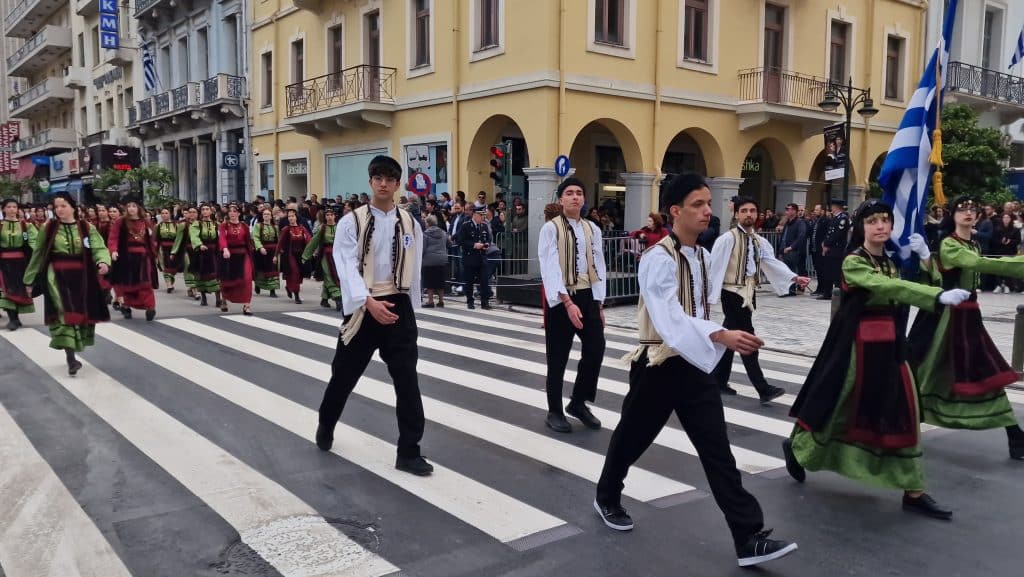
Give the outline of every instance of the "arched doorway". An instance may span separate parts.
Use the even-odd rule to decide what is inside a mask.
[[[754,198],[762,209],[774,207],[775,199],[774,183],[776,179],[775,170],[770,152],[759,142],[753,146],[747,154],[741,167],[740,176],[743,180],[739,188],[739,195]]]
[[[490,177],[490,149],[492,145],[505,141],[512,141],[512,156],[510,164],[510,190],[505,200],[510,206],[513,198],[519,197],[525,201],[527,196],[527,185],[523,171],[524,167],[530,166],[529,152],[525,137],[519,125],[510,117],[503,115],[496,115],[490,117],[479,126],[470,146],[467,164],[468,180],[465,191],[469,204],[474,201],[479,191],[484,191],[489,202],[494,200],[498,190],[494,182]]]
[[[621,177],[622,173],[639,172],[642,167],[642,161],[636,139],[626,127],[617,121],[609,119],[599,119],[586,124],[576,136],[570,151],[570,163],[576,170],[574,175],[587,184],[587,207],[596,207],[604,211],[612,221],[612,227],[616,230],[622,230],[625,222],[626,206],[629,201],[626,192],[626,184]]]
[[[663,156],[661,164],[661,172],[669,176],[687,173],[697,173],[703,175],[707,175],[707,169],[703,151],[699,143],[691,135],[684,131],[677,134],[669,144]]]
[[[887,152],[884,152],[877,157],[872,165],[869,175],[868,186],[866,193],[866,198],[881,198],[883,192],[879,184],[879,178],[882,167],[887,156]]]

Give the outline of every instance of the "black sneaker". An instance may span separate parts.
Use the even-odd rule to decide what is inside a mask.
[[[567,420],[564,415],[552,412],[549,412],[545,421],[546,426],[559,433],[572,433],[572,428],[570,424]]]
[[[739,567],[747,567],[778,559],[798,549],[797,544],[768,538],[773,530],[769,529],[754,534],[743,544],[736,547]]]
[[[792,439],[785,439],[782,444],[786,468],[791,477],[798,482],[803,483],[806,478],[806,472],[802,465],[796,459],[792,449]]]
[[[583,402],[575,403],[571,402],[565,407],[565,412],[579,420],[588,428],[597,430],[601,428],[601,422],[594,416],[589,408]]]
[[[773,400],[782,396],[786,393],[785,389],[778,387],[769,385],[765,388],[763,393],[759,393],[760,401],[761,405],[767,405]]]
[[[1009,440],[1009,453],[1011,459],[1020,460],[1024,460],[1024,441]]]
[[[631,518],[622,506],[614,506],[610,507],[601,505],[595,500],[593,504],[595,509],[605,524],[610,528],[619,531],[629,531],[633,529],[634,525]]]
[[[938,504],[930,495],[924,493],[915,499],[904,494],[902,502],[902,507],[904,511],[916,513],[933,518],[943,520],[951,520],[953,515],[953,511],[945,509]]]
[[[396,469],[419,476],[427,476],[431,475],[434,469],[432,465],[427,462],[422,456],[412,457],[403,457],[399,456],[396,460]]]
[[[323,424],[318,424],[315,438],[318,448],[323,451],[328,451],[331,449],[333,442],[333,430],[331,430]]]
[[[724,385],[726,386],[720,387],[720,393],[723,395],[737,395],[738,393],[735,389],[728,385]]]

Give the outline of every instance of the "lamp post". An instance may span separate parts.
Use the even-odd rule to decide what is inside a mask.
[[[851,77],[846,85],[830,82],[824,96],[823,100],[819,103],[819,107],[826,112],[835,112],[842,104],[846,116],[845,125],[845,133],[847,152],[844,156],[844,171],[843,194],[844,205],[848,205],[850,169],[849,164],[852,116],[855,107],[862,105],[857,111],[866,121],[878,113],[878,109],[874,107],[870,89],[854,88]],[[839,154],[843,151],[835,151]]]

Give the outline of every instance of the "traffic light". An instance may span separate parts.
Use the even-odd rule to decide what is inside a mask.
[[[490,147],[491,158],[490,163],[492,170],[490,173],[490,177],[499,188],[505,191],[509,190],[510,182],[511,142],[507,141]]]

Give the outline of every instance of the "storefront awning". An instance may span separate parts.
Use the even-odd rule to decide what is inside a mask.
[[[66,190],[68,193],[77,195],[82,190],[83,184],[82,180],[78,179],[68,180]]]
[[[69,181],[65,180],[66,181],[52,182],[47,192],[48,195],[54,195],[59,193],[66,192],[68,187]]]

